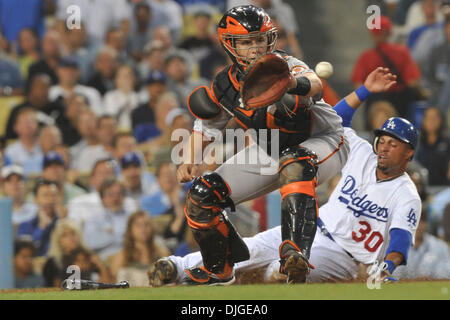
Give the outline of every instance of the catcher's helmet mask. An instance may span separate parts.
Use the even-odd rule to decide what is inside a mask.
[[[218,25],[218,33],[221,44],[228,55],[237,66],[239,71],[244,72],[248,67],[250,62],[256,58],[249,59],[248,54],[252,48],[259,48],[259,45],[251,47],[247,52],[247,56],[242,56],[238,54],[236,46],[236,40],[248,40],[252,41],[262,37],[266,39],[266,47],[262,56],[273,52],[275,48],[278,33],[269,16],[263,9],[252,5],[245,5],[232,8],[225,13]]]

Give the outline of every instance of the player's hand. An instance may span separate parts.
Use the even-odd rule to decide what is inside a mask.
[[[367,270],[367,274],[371,277],[380,281],[384,283],[396,282],[398,280],[394,278],[393,278],[391,274],[387,268],[387,264],[384,262],[380,263],[376,260],[373,265],[370,266]]]
[[[204,171],[201,166],[194,164],[181,164],[177,171],[177,178],[180,183],[182,183],[192,181],[195,177],[200,176],[203,172]]]
[[[363,85],[372,93],[376,93],[385,92],[392,88],[396,83],[397,76],[391,73],[388,68],[379,67],[371,72],[367,77]]]

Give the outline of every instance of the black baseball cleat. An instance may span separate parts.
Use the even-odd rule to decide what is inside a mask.
[[[199,285],[222,286],[226,286],[230,285],[234,283],[236,279],[234,275],[234,270],[230,277],[221,278],[214,274],[208,271],[203,267],[197,267],[195,268],[186,269],[185,272],[188,277],[183,280],[183,284],[190,285]]]
[[[153,264],[153,266],[147,273],[149,280],[149,285],[152,287],[158,287],[170,284],[176,282],[177,273],[175,264],[171,260],[167,258],[162,258]]]
[[[308,259],[304,256],[299,248],[293,242],[289,240],[285,240],[280,246],[280,265],[280,273],[286,274],[288,277],[286,282],[290,284],[301,283],[305,283],[307,275],[309,274],[311,269],[314,269],[314,266],[309,263]]]

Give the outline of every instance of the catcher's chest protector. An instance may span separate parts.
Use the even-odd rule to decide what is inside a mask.
[[[213,84],[213,88],[214,94],[220,104],[234,115],[238,123],[245,129],[255,129],[258,133],[258,129],[279,129],[279,148],[281,150],[288,146],[298,145],[310,137],[312,128],[312,116],[310,110],[305,106],[300,105],[298,97],[294,95],[287,94],[279,101],[271,106],[255,110],[245,110],[241,104],[239,88],[239,84],[232,74],[232,70],[233,66],[229,66],[220,72],[216,77]],[[266,136],[270,139],[271,135],[269,131]]]

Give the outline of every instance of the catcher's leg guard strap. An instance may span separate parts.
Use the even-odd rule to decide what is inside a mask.
[[[299,248],[304,256],[309,259],[311,247],[314,239],[317,226],[317,208],[315,199],[309,195],[303,194],[290,194],[283,198],[281,212],[282,210],[281,223],[282,239],[284,240],[288,239],[294,242]]]
[[[195,239],[199,245],[203,260],[204,265],[207,270],[218,275],[223,274],[225,278],[231,273],[233,264],[250,259],[250,254],[248,248],[243,240],[237,232],[231,222],[222,214],[216,217],[208,223],[198,223],[188,215],[185,207],[185,212],[188,224],[192,229]]]
[[[191,227],[194,237],[200,248],[205,268],[210,272],[220,274],[224,272],[227,260],[229,250],[228,247],[228,239],[229,231],[226,225],[221,221],[221,217],[218,211],[213,208],[209,209],[200,207],[192,202],[189,197],[185,209],[185,213],[188,225]]]
[[[220,277],[222,274],[225,278],[231,274],[233,263],[249,259],[248,249],[231,224],[222,213],[224,207],[232,204],[229,187],[217,173],[213,173],[196,179],[193,183],[187,195],[187,203],[185,209],[185,213],[188,224],[193,230],[194,237],[199,245],[205,268]]]
[[[317,227],[317,215],[318,211],[315,188],[316,184],[315,175],[317,171],[316,165],[317,161],[317,156],[311,151],[305,148],[299,147],[292,147],[283,151],[280,160],[280,180],[282,187],[280,190],[282,196],[281,221],[282,240],[290,240],[298,246],[304,256],[309,259],[310,251]]]

